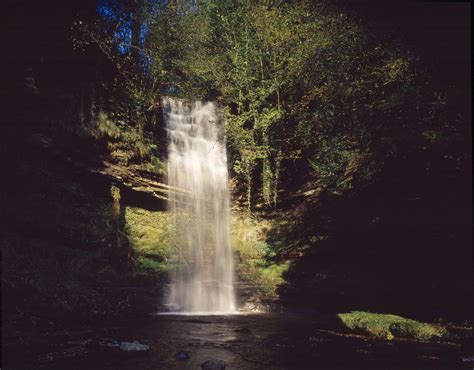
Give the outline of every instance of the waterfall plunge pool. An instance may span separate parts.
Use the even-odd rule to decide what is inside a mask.
[[[354,369],[379,368],[388,369],[460,368],[463,364],[461,358],[466,355],[462,346],[432,342],[420,342],[409,340],[380,340],[360,335],[350,334],[342,329],[331,315],[305,314],[278,314],[192,315],[167,313],[150,317],[132,318],[99,323],[87,326],[82,325],[55,333],[48,333],[47,337],[36,336],[31,338],[26,351],[24,340],[18,348],[13,347],[10,339],[4,353],[8,354],[9,369],[16,370],[37,369],[60,370],[66,369],[75,370],[140,370],[173,369],[201,369],[201,364],[210,359],[223,360],[226,364],[226,369]],[[131,344],[135,341],[149,347],[148,352],[143,354],[123,353],[108,347],[108,343],[126,342]],[[181,360],[179,354],[185,354]]]

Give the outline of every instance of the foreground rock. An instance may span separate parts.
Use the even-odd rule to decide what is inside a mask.
[[[226,364],[223,360],[215,359],[210,359],[201,364],[201,369],[204,370],[224,370],[226,366]]]
[[[145,352],[149,351],[150,347],[147,345],[142,344],[136,341],[132,341],[134,342],[121,342],[119,348],[120,350],[128,352]]]
[[[175,359],[182,361],[185,361],[190,359],[190,356],[189,351],[178,351],[175,355]]]
[[[150,347],[148,345],[140,343],[137,341],[128,342],[110,341],[100,341],[99,344],[100,347],[110,349],[115,352],[115,351],[119,351],[124,353],[133,354],[142,354],[146,353],[150,351]]]

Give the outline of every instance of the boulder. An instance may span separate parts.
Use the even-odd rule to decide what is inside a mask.
[[[183,351],[181,350],[176,353],[174,357],[176,357],[174,358],[181,361],[185,361],[190,359],[190,355],[189,351]]]
[[[134,342],[121,342],[119,348],[120,350],[128,352],[145,352],[149,351],[150,347],[148,345],[142,344],[136,341],[132,341]]]
[[[201,369],[204,370],[224,370],[226,366],[226,364],[223,360],[217,359],[210,359],[201,364]]]

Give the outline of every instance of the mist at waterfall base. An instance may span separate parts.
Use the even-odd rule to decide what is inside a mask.
[[[237,314],[235,293],[233,284],[234,276],[233,256],[230,244],[230,201],[226,149],[217,127],[218,119],[215,103],[209,102],[187,102],[167,97],[163,100],[163,109],[168,137],[168,184],[170,188],[168,200],[168,209],[172,215],[172,238],[175,249],[175,256],[170,274],[171,285],[167,303],[170,313],[191,314]]]

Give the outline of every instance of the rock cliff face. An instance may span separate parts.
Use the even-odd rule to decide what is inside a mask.
[[[147,196],[155,199],[155,203],[161,204],[167,199],[167,195],[171,191],[179,192],[179,189],[172,189],[161,181],[163,177],[146,170],[142,165],[136,164],[129,164],[116,158],[110,154],[84,151],[78,144],[77,147],[66,146],[57,140],[55,140],[41,133],[32,134],[24,133],[28,137],[22,138],[26,141],[27,149],[43,157],[47,160],[54,161],[58,166],[62,166],[70,172],[75,174],[80,178],[84,176],[91,178],[95,175],[99,182],[106,182],[115,183],[121,188],[132,194]]]
[[[283,276],[285,282],[279,287],[279,296],[286,305],[336,312],[354,309],[397,313],[429,320],[441,317],[464,320],[469,318],[469,310],[472,293],[470,257],[471,228],[468,202],[470,191],[462,179],[467,178],[468,168],[458,169],[447,166],[448,162],[434,153],[430,154],[430,168],[426,168],[425,158],[419,153],[411,158],[389,158],[372,182],[341,195],[332,194],[328,191],[300,191],[301,197],[288,198],[288,208],[279,219],[282,227],[271,230],[268,239],[282,238],[284,244],[276,251],[275,260],[291,260],[290,268]],[[310,181],[303,186],[310,189]]]
[[[98,317],[114,317],[139,313],[144,314],[156,311],[166,282],[166,275],[160,266],[150,265],[143,252],[136,247],[136,230],[143,222],[143,217],[135,217],[134,224],[129,226],[130,217],[134,215],[132,206],[156,211],[164,208],[167,189],[157,176],[135,165],[126,166],[111,162],[110,158],[91,144],[60,142],[44,133],[30,128],[32,130],[5,130],[1,143],[3,170],[7,176],[0,186],[1,210],[2,255],[5,266],[3,273],[4,313],[9,318],[6,330],[10,335],[23,327],[27,330],[44,330],[49,325],[73,315],[79,319]]]
[[[303,180],[298,189],[288,189],[278,209],[257,212],[251,220],[235,204],[232,235],[241,305],[265,310],[282,307],[276,301],[290,308],[340,312],[353,309],[395,313],[425,319],[441,317],[467,318],[470,306],[464,302],[471,296],[469,243],[470,237],[468,187],[460,180],[465,176],[463,170],[443,167],[443,161],[435,161],[429,172],[423,169],[424,161],[405,163],[394,160],[388,164],[373,183],[342,195],[335,194],[308,179]],[[7,175],[1,185],[3,238],[2,247],[5,264],[4,290],[9,302],[5,308],[19,314],[28,305],[32,315],[35,307],[66,313],[78,312],[96,315],[117,315],[138,310],[149,312],[158,309],[166,279],[167,260],[173,252],[167,232],[166,197],[171,189],[156,175],[139,164],[127,164],[110,156],[90,143],[59,141],[40,131],[7,132],[2,139],[3,171]]]

